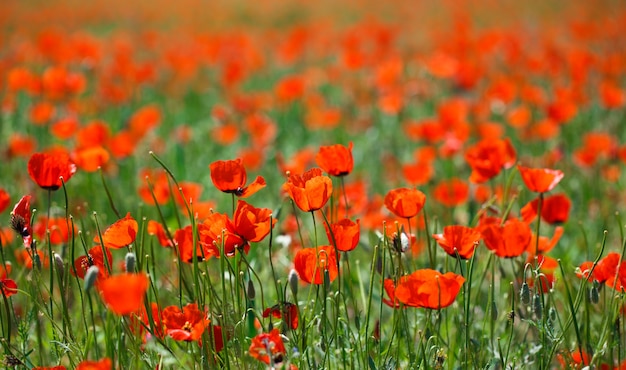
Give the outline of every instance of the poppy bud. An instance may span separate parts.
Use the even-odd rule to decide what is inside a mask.
[[[60,255],[59,255],[55,253],[54,256],[54,258],[55,266],[60,276],[63,276],[64,272],[64,263]]]
[[[530,302],[530,290],[528,285],[525,281],[522,285],[520,293],[522,303],[527,304],[531,303]]]
[[[255,299],[256,294],[253,282],[251,281],[253,280],[248,280],[247,289],[247,293],[248,299],[253,300]]]
[[[591,303],[596,304],[599,302],[599,293],[598,289],[595,284],[590,288],[589,295],[589,299]]]
[[[298,284],[299,278],[297,273],[295,269],[292,269],[289,274],[288,277],[288,282],[291,290],[294,297],[296,297],[298,292]]]
[[[88,268],[86,274],[85,272],[84,285],[84,289],[87,293],[95,283],[97,277],[99,272],[99,268],[97,266],[93,265]]]
[[[126,272],[127,272],[131,273],[135,271],[136,259],[136,257],[134,253],[130,252],[126,254],[125,259],[125,266]]]
[[[534,298],[533,299],[533,311],[535,314],[538,320],[541,320],[542,316],[542,308],[541,297],[539,294],[535,294]]]

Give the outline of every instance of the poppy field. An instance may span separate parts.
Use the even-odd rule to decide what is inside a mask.
[[[257,4],[234,1],[7,1],[0,2],[0,321],[1,367],[13,369],[480,369],[626,368],[626,219],[621,215],[626,203],[626,5],[618,1],[578,2],[548,1],[397,1],[392,6],[371,1],[317,2],[270,0]]]

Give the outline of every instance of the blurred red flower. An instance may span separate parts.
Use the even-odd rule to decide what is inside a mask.
[[[65,183],[71,178],[76,171],[76,166],[71,160],[69,154],[64,151],[58,150],[54,150],[48,152],[36,153],[31,156],[28,163],[28,172],[32,180],[39,186],[44,189],[51,190],[58,190],[62,185],[61,177]]]
[[[211,163],[210,168],[211,178],[213,183],[218,190],[227,193],[235,194],[236,196],[245,198],[255,193],[267,185],[263,177],[259,176],[250,184],[246,187],[247,175],[241,159],[234,160],[218,161]]]
[[[322,146],[316,156],[315,159],[318,166],[327,173],[332,176],[344,176],[350,174],[353,169],[352,144],[351,142],[347,148],[341,144],[337,144],[329,146]]]

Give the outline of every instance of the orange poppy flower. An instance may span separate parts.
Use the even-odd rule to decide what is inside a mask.
[[[329,146],[322,146],[317,154],[315,158],[317,165],[323,169],[327,173],[331,176],[345,176],[352,172],[353,168],[352,148],[353,146],[352,141],[347,148],[341,144],[337,144]]]
[[[265,208],[257,208],[252,206],[245,201],[239,200],[233,218],[233,222],[236,233],[248,242],[259,242],[265,238],[276,223],[276,219],[272,219],[272,210]],[[270,218],[272,222],[270,225]]]
[[[105,247],[104,249],[106,254],[107,262],[104,261],[103,246],[98,245],[91,248],[86,256],[78,257],[74,262],[74,268],[70,272],[74,275],[84,280],[87,270],[92,266],[98,266],[98,273],[95,284],[98,285],[101,280],[106,279],[109,275],[108,269],[112,266],[112,255],[109,249]]]
[[[126,216],[108,227],[102,235],[102,242],[99,236],[94,236],[94,242],[105,245],[108,248],[119,249],[128,246],[134,242],[138,231],[138,226],[137,221],[132,218],[129,211]]]
[[[467,201],[469,194],[469,188],[468,184],[457,178],[453,178],[446,181],[443,181],[436,185],[433,191],[433,198],[440,203],[448,207],[454,207],[462,204]]]
[[[110,129],[109,125],[105,122],[100,120],[95,120],[90,122],[83,127],[77,132],[76,137],[76,146],[80,148],[92,147],[105,145],[109,139],[110,135]]]
[[[72,157],[77,167],[84,171],[89,172],[95,172],[100,168],[105,166],[108,162],[110,158],[109,152],[104,148],[100,146],[93,146],[74,150]]]
[[[138,311],[142,308],[145,295],[149,286],[149,279],[147,275],[142,273],[135,274],[129,273],[124,273],[119,275],[111,276],[102,280],[98,286],[101,297],[111,311],[118,315],[127,315]]]
[[[312,168],[301,175],[289,174],[288,181],[283,185],[283,189],[287,192],[296,205],[304,212],[312,212],[320,209],[326,204],[332,193],[332,180],[328,177],[323,175],[321,169],[317,168]]]
[[[276,318],[281,319],[287,324],[289,328],[294,330],[298,328],[299,321],[298,316],[298,308],[295,304],[287,302],[283,302],[282,304],[278,304],[271,307],[267,308],[263,311],[262,315],[265,319],[271,315]]]
[[[7,278],[11,271],[11,265],[12,264],[8,263],[0,267],[0,289],[4,297],[8,297],[18,293],[18,286],[14,280]]]
[[[84,360],[78,364],[75,370],[111,370],[112,366],[112,361],[108,358],[104,358],[104,359],[97,361]]]
[[[24,195],[14,207],[11,213],[10,223],[12,229],[22,237],[25,247],[30,248],[32,239],[31,214],[30,204],[31,196],[29,195]]]
[[[449,256],[456,257],[457,253],[462,259],[470,259],[472,256],[482,236],[480,232],[473,228],[460,225],[445,226],[442,234],[433,234],[433,237]]]
[[[355,249],[359,242],[360,236],[360,221],[353,222],[352,220],[346,218],[330,225],[330,230],[325,223],[326,232],[329,242],[333,245],[340,251],[347,252]]]
[[[125,158],[133,154],[136,148],[137,141],[129,131],[125,130],[121,130],[113,135],[108,141],[108,148],[112,155],[116,158],[120,159]]]
[[[69,226],[69,222],[64,218],[51,218],[49,219],[45,216],[38,220],[33,227],[33,231],[36,236],[41,240],[43,240],[47,237],[46,232],[46,224],[50,236],[49,240],[51,244],[61,244],[67,242],[70,234]],[[72,232],[75,232],[75,228]]]
[[[151,205],[155,205],[155,202],[160,205],[166,204],[170,195],[170,189],[167,174],[164,172],[152,173],[152,171],[146,169],[141,171],[142,180],[145,180],[145,185],[138,189],[138,193],[144,202]],[[149,180],[151,187],[147,184]]]
[[[618,264],[620,259],[620,255],[612,251],[599,261],[592,273],[591,276],[594,280],[600,283],[604,283],[612,279],[618,271]],[[592,266],[593,266],[593,262],[587,261],[580,265],[577,275],[581,278],[589,279]]]
[[[517,257],[526,251],[531,241],[532,233],[530,228],[527,223],[519,220],[512,219],[505,222],[503,227],[496,223],[492,223],[485,226],[481,231],[485,245],[499,257],[508,258]]]
[[[174,198],[176,202],[180,207],[184,207],[186,203],[187,204],[195,204],[199,199],[203,191],[203,185],[194,182],[184,181],[179,182],[180,187],[179,191],[175,191],[174,194],[175,194]],[[182,191],[182,196],[180,195]]]
[[[541,216],[543,220],[550,224],[560,224],[565,222],[568,220],[571,203],[570,199],[564,194],[556,194],[545,198],[544,198],[541,211]],[[538,197],[525,205],[520,211],[520,213],[524,221],[528,223],[532,222],[537,215],[539,201]]]
[[[315,248],[304,248],[299,250],[294,257],[294,267],[300,279],[310,284],[314,284],[318,285],[323,283],[325,271],[328,271],[329,279],[331,283],[338,275],[336,255],[335,249],[331,246],[322,246]]]
[[[422,269],[416,271],[409,275],[400,278],[395,289],[395,298],[407,306],[434,309],[440,309],[450,306],[455,300],[465,280],[462,276],[450,272],[443,274],[435,270],[429,269]]]
[[[149,220],[147,227],[147,234],[157,236],[160,245],[164,247],[173,247],[173,242],[169,239],[165,230],[162,224],[158,222],[153,220]]]
[[[470,177],[470,181],[474,183],[483,183],[496,176],[500,173],[503,168],[509,168],[515,163],[516,155],[514,148],[508,139],[502,140],[483,140],[467,150],[464,157],[472,169]]]
[[[305,172],[305,170],[309,165],[312,161],[314,157],[313,151],[309,148],[304,148],[293,154],[289,163],[285,162],[283,155],[279,151],[276,155],[276,160],[281,173],[285,174],[288,173],[300,173]],[[624,158],[626,158],[626,146],[624,152]]]
[[[50,128],[52,134],[56,137],[62,140],[67,140],[73,137],[76,133],[79,127],[78,120],[74,117],[70,116],[59,120],[52,124]]]
[[[163,309],[162,314],[162,321],[165,326],[167,334],[176,340],[187,341],[194,341],[199,340],[210,323],[207,313],[199,310],[197,303],[192,303],[186,305],[182,310],[176,306],[169,306]]]
[[[543,254],[547,253],[554,248],[560,239],[563,234],[564,230],[562,226],[558,226],[554,229],[554,233],[551,239],[547,239],[549,238],[544,236],[539,236],[539,240],[537,242],[537,237],[533,232],[532,237],[527,249],[529,260],[531,260],[535,255],[535,250],[536,248],[538,253]]]
[[[282,338],[278,329],[274,329],[269,333],[263,333],[259,334],[253,338],[248,353],[254,358],[272,367],[280,367],[286,354],[286,350]]]
[[[285,103],[289,103],[294,100],[298,99],[302,97],[305,91],[305,82],[303,77],[295,75],[290,76],[286,76],[276,83],[275,90],[276,95],[279,100]]]
[[[198,261],[203,261],[214,256],[219,257],[219,251],[213,241],[214,240],[204,241],[203,234],[208,227],[206,224],[198,224],[198,232],[200,235],[200,239],[198,240],[198,244],[194,245],[194,239],[192,231],[193,231],[192,227],[189,225],[182,229],[177,230],[174,235],[174,241],[178,251],[181,260],[188,263],[193,263],[194,251],[195,249],[195,255]],[[220,227],[220,224],[216,224],[216,228]]]
[[[62,185],[60,178],[62,177],[64,182],[68,181],[76,171],[76,166],[71,160],[69,155],[63,151],[54,150],[47,152],[33,154],[30,158],[28,164],[28,172],[32,180],[40,187],[47,190],[58,190]]]
[[[387,209],[397,216],[404,218],[411,218],[417,215],[423,209],[426,199],[425,194],[418,190],[405,188],[398,188],[389,191],[384,198],[384,203]]]
[[[34,137],[27,135],[23,135],[18,133],[14,133],[9,137],[8,148],[8,157],[29,157],[34,151],[37,145],[37,143]]]
[[[402,165],[402,173],[405,180],[410,184],[415,186],[424,185],[428,183],[431,179],[434,173],[434,169],[431,163],[426,161],[419,161],[415,163],[410,163]]]
[[[401,307],[401,303],[396,299],[395,294],[395,288],[394,281],[391,279],[384,279],[383,283],[383,287],[385,291],[385,292],[389,298],[382,298],[383,302],[384,303],[389,306],[393,308],[399,308]]]
[[[36,252],[36,257],[41,265],[41,266],[45,268],[49,267],[49,259],[47,255],[40,249],[35,250],[29,247],[19,250],[15,250],[15,254],[16,260],[20,265],[25,267],[28,269],[32,269],[35,263],[33,259]]]
[[[7,208],[10,203],[10,196],[7,191],[2,188],[0,188],[0,213],[1,213]]]
[[[134,114],[130,117],[128,126],[133,135],[140,138],[144,136],[149,130],[156,126],[161,122],[162,118],[162,114],[160,109],[156,104],[151,104],[138,109]]]
[[[53,104],[44,100],[33,105],[30,110],[29,115],[30,121],[34,124],[39,126],[44,125],[50,121],[55,113],[55,108]]]
[[[542,193],[552,190],[560,181],[564,176],[563,171],[544,168],[530,168],[517,165],[518,169],[527,188],[532,191]]]
[[[255,193],[266,186],[266,183],[263,177],[259,176],[250,184],[246,187],[247,175],[241,159],[234,160],[218,161],[211,163],[210,168],[211,179],[216,188],[221,191],[227,193],[235,194],[236,196],[245,198]]]
[[[212,129],[210,137],[214,140],[219,144],[224,146],[232,144],[239,138],[240,132],[238,125],[231,123],[225,123],[219,125]]]

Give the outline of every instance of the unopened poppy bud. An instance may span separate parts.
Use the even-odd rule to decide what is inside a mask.
[[[533,311],[539,321],[542,317],[542,309],[541,296],[538,294],[536,294],[533,299]]]
[[[291,290],[294,297],[296,297],[298,292],[298,286],[299,278],[297,273],[295,269],[292,269],[289,274],[288,277],[288,282]]]
[[[256,294],[253,282],[251,281],[253,280],[248,280],[247,289],[247,293],[248,299],[253,300],[255,299]]]
[[[130,252],[126,254],[125,259],[125,266],[126,272],[131,273],[135,272],[136,259],[136,255],[134,253]]]
[[[520,295],[522,303],[526,304],[526,305],[530,304],[530,290],[528,285],[525,281],[522,285],[520,293]]]
[[[598,288],[594,285],[590,288],[589,295],[589,299],[591,303],[596,304],[599,302],[599,293]]]
[[[61,260],[61,256],[55,253],[54,256],[54,258],[55,266],[58,272],[61,277],[64,275],[64,264],[62,258]]]
[[[497,321],[498,316],[498,312],[497,307],[495,301],[492,301],[491,304],[491,317],[492,321]]]
[[[84,283],[84,288],[87,293],[95,283],[96,280],[99,272],[99,268],[95,265],[91,265],[87,270],[85,274]]]

